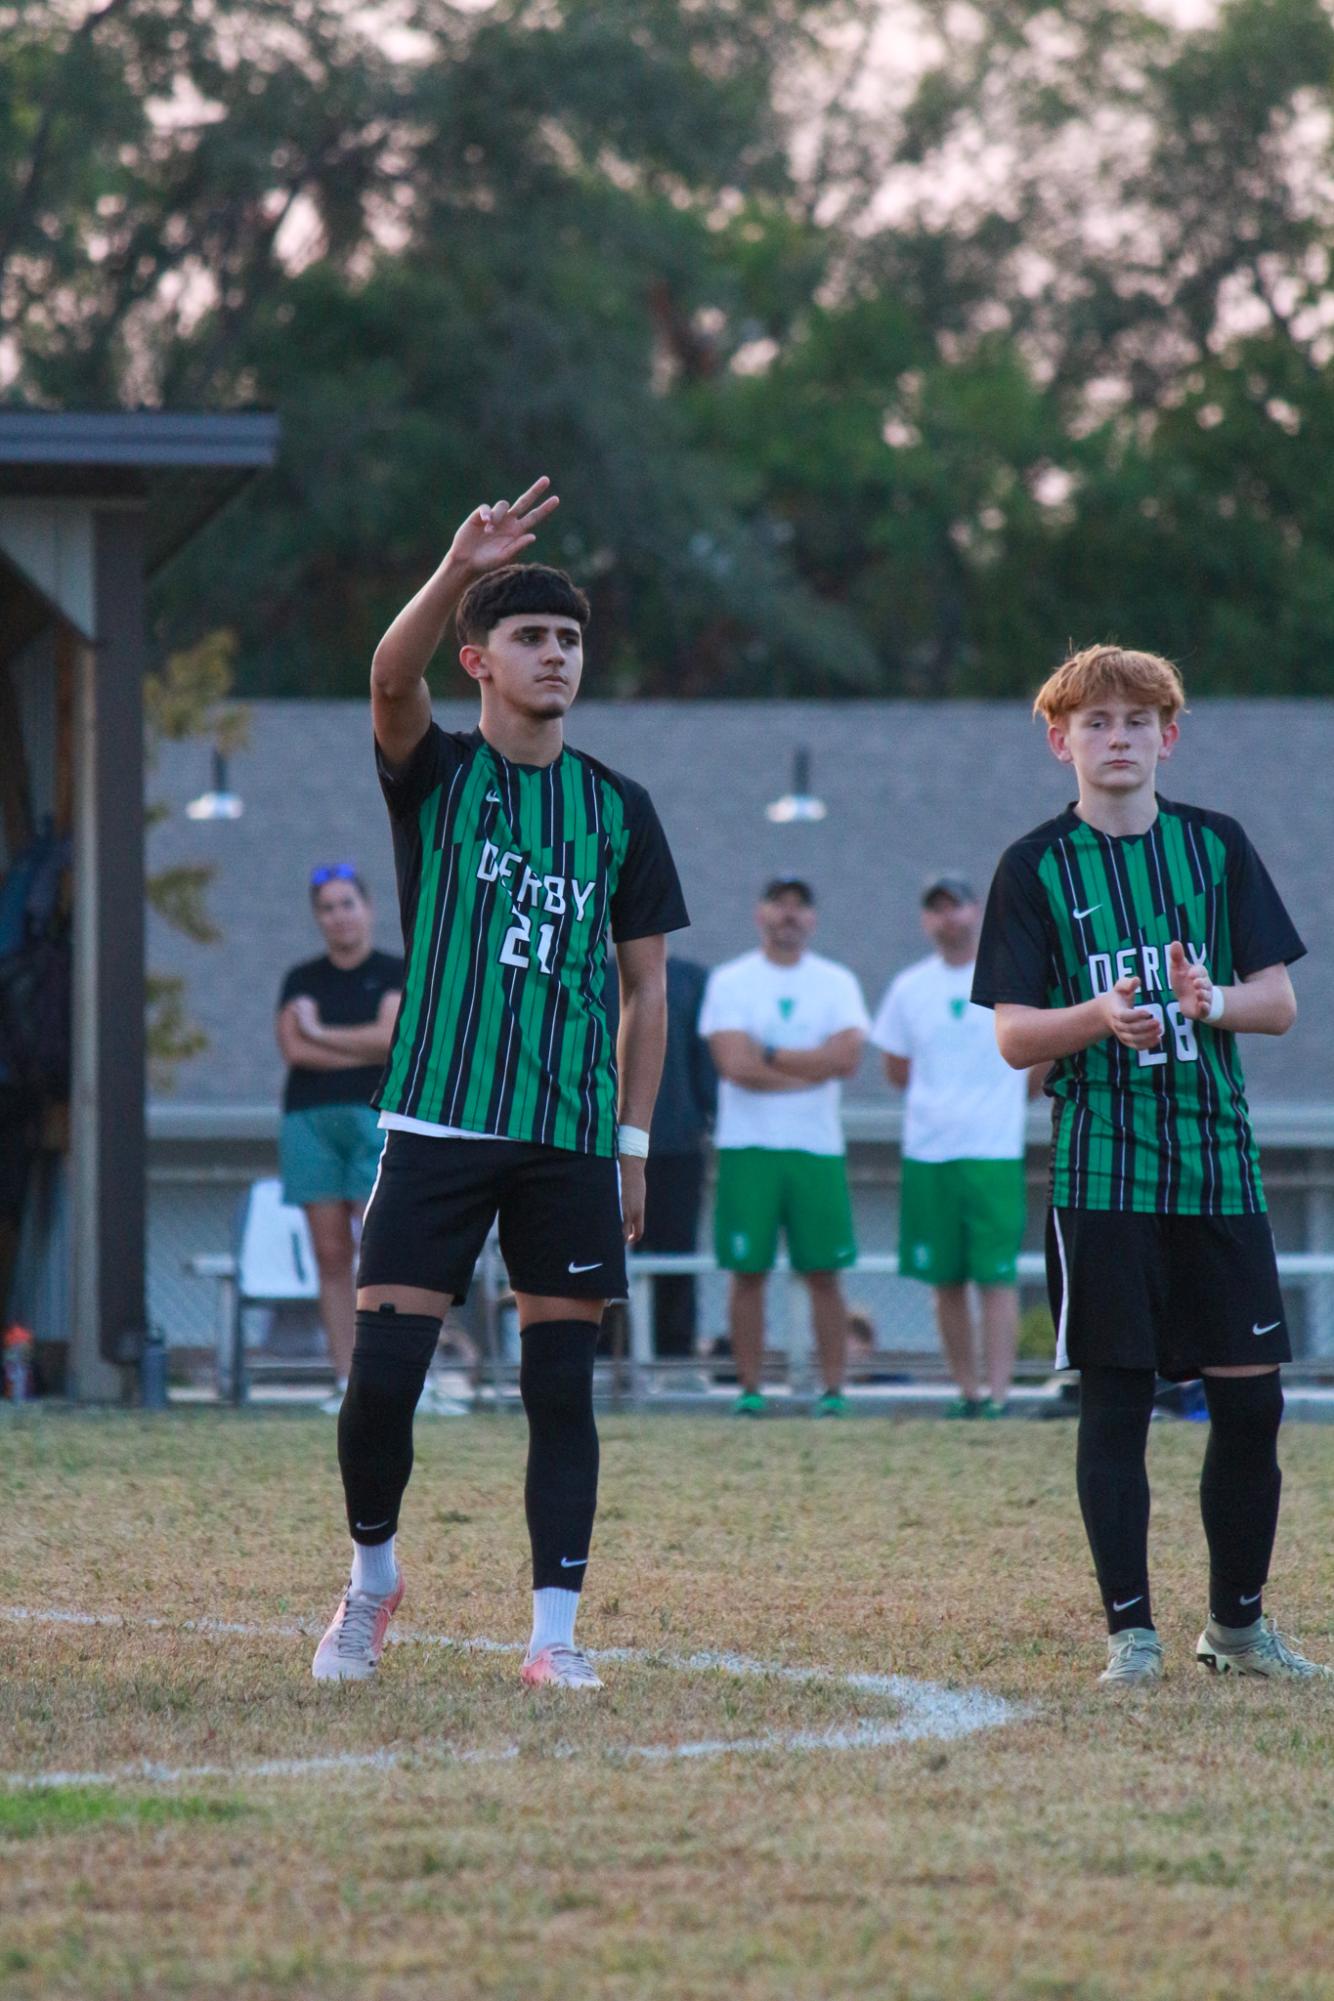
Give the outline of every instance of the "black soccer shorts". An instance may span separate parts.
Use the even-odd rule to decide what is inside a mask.
[[[497,1216],[501,1251],[514,1290],[557,1298],[622,1299],[628,1293],[617,1160],[519,1141],[435,1137],[399,1130],[387,1132],[376,1180],[363,1220],[357,1286],[403,1285],[443,1292],[460,1301],[467,1295],[477,1257]]]
[[[1048,1211],[1046,1251],[1048,1293],[1057,1333],[1057,1366],[1150,1369],[1173,1381],[1191,1380],[1207,1368],[1280,1363],[1292,1360],[1268,1214],[1205,1216],[1063,1209]]]

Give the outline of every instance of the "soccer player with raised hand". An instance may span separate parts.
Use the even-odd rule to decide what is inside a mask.
[[[602,1685],[573,1635],[596,1509],[599,1452],[592,1393],[597,1332],[606,1301],[626,1295],[625,1246],[643,1231],[645,1155],[666,1036],[665,934],[688,923],[672,856],[644,788],[564,743],[564,719],[580,688],[589,602],[562,571],[517,561],[559,502],[542,478],[515,501],[478,506],[461,525],[441,566],[392,623],[374,654],[370,690],[378,772],[390,815],[406,954],[402,1005],[377,1101],[386,1138],[362,1233],[353,1364],[339,1420],[339,1456],[353,1548],[350,1583],[313,1659],[317,1680],[371,1677],[404,1588],[394,1542],[412,1463],[412,1419],[446,1308],[466,1295],[477,1256],[497,1215],[501,1248],[517,1297],[521,1335],[520,1388],[530,1429],[525,1501],[533,1564],[533,1624],[522,1680],[584,1690]],[[453,617],[461,644],[459,661],[480,694],[480,727],[453,735],[434,724],[425,673]],[[608,942],[615,947],[621,999],[619,1039],[613,1051],[604,1002]]]
[[[1302,1680],[1331,1673],[1302,1657],[1261,1612],[1279,1510],[1280,1364],[1292,1358],[1238,1048],[1241,1033],[1285,1034],[1297,1013],[1288,967],[1305,949],[1259,857],[1235,819],[1157,796],[1157,770],[1176,745],[1185,692],[1175,666],[1153,654],[1100,645],[1070,657],[1042,686],[1035,701],[1056,758],[1075,769],[1079,799],[1003,854],[987,902],[972,999],[994,1009],[999,1050],[1018,1069],[1049,1061],[1054,1133],[1046,1263],[1060,1366],[1081,1371],[1076,1484],[1111,1635],[1104,1684],[1124,1688],[1159,1678],[1164,1656],[1152,1617],[1147,1550],[1150,1498],[1145,1459],[1156,1377],[1203,1379],[1211,1426],[1199,1493],[1210,1562],[1209,1615],[1195,1655],[1210,1670]]]

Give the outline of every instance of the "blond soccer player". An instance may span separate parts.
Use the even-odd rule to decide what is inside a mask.
[[[1046,1260],[1060,1365],[1081,1371],[1077,1492],[1107,1615],[1110,1660],[1101,1680],[1112,1687],[1148,1683],[1162,1675],[1163,1653],[1152,1616],[1147,1549],[1150,1498],[1145,1459],[1156,1372],[1178,1382],[1203,1377],[1211,1426],[1199,1491],[1210,1561],[1209,1614],[1195,1657],[1214,1671],[1305,1679],[1331,1672],[1303,1658],[1261,1613],[1279,1511],[1280,1365],[1292,1357],[1239,1051],[1242,1035],[1286,1033],[1297,1013],[1288,967],[1305,949],[1257,853],[1235,819],[1159,797],[1156,778],[1177,743],[1185,693],[1176,667],[1153,654],[1101,645],[1069,657],[1036,695],[1051,751],[1078,779],[1078,800],[1005,851],[990,889],[972,997],[994,1011],[1000,1052],[1016,1069],[1049,1062],[1054,1146]]]

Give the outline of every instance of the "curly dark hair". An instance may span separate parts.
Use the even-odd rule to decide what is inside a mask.
[[[456,611],[458,636],[463,644],[480,645],[503,618],[524,613],[556,614],[573,620],[586,630],[592,614],[588,598],[563,571],[536,563],[505,565],[484,575],[467,589]]]

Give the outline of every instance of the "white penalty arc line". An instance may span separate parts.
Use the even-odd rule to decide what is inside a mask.
[[[980,1689],[956,1689],[906,1676],[854,1673],[770,1663],[733,1653],[668,1654],[633,1648],[590,1649],[588,1658],[599,1663],[631,1663],[683,1673],[712,1672],[740,1678],[766,1678],[842,1689],[897,1706],[895,1716],[865,1716],[832,1728],[680,1743],[604,1746],[603,1757],[647,1764],[770,1752],[867,1751],[922,1740],[950,1741],[1027,1719],[1031,1711]],[[237,1780],[374,1772],[446,1764],[502,1764],[518,1758],[520,1746],[471,1747],[442,1742],[412,1749],[259,1760],[237,1765],[212,1763],[177,1767],[146,1761],[103,1771],[0,1772],[0,1787],[33,1788],[131,1783],[170,1784],[219,1778]],[[206,1617],[174,1621],[162,1617],[12,1606],[0,1608],[0,1622],[16,1625],[90,1627],[270,1639],[312,1638],[318,1629],[299,1622],[238,1622]],[[521,1654],[523,1645],[484,1637],[462,1638],[403,1629],[389,1632],[390,1643],[500,1654]],[[556,1745],[551,1755],[576,1757],[575,1747]]]

